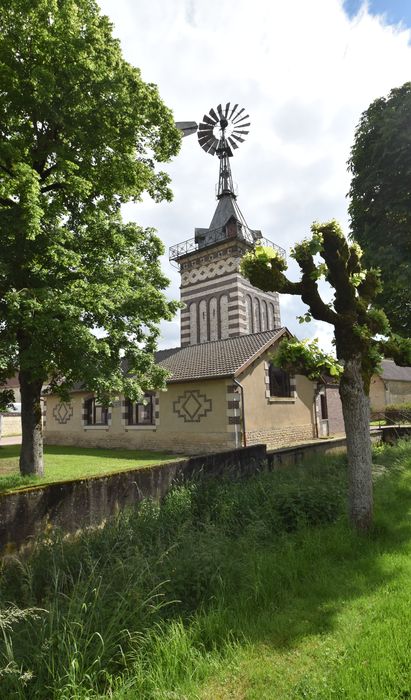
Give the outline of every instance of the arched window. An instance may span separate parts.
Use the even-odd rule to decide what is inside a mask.
[[[199,306],[199,315],[200,337],[200,343],[207,342],[208,338],[207,327],[207,304],[205,300],[201,300]]]
[[[95,399],[97,398],[93,397],[86,400],[84,406],[85,410],[84,412],[86,425],[108,425],[108,414],[109,410],[108,407],[104,406],[99,402]]]
[[[209,308],[210,330],[210,341],[218,340],[218,327],[217,304],[217,299],[214,297],[212,297],[209,302]]]
[[[275,317],[274,308],[273,304],[270,303],[268,306],[268,329],[272,331],[275,327]]]
[[[262,299],[261,306],[261,331],[265,331],[268,329],[267,320],[268,322],[267,315],[267,306],[266,302]]]
[[[246,317],[247,333],[252,333],[253,331],[253,317],[252,300],[251,298],[248,294],[246,297]]]
[[[220,297],[219,305],[220,303],[220,338],[223,339],[228,338],[229,334],[228,323],[229,323],[228,316],[228,296],[225,294]]]
[[[192,302],[189,307],[190,321],[190,345],[197,344],[197,306],[195,302]]]
[[[255,333],[260,332],[261,328],[260,309],[260,304],[258,298],[254,298],[253,304],[254,312],[254,331]]]
[[[277,397],[291,397],[290,379],[289,374],[285,371],[280,368],[276,367],[270,362],[269,369],[269,384],[270,396]]]

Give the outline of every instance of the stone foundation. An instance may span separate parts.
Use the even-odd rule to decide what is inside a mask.
[[[158,451],[181,454],[205,454],[234,449],[236,446],[234,433],[186,433],[182,432],[176,433],[152,430],[126,430],[122,433],[115,433],[109,429],[95,430],[90,429],[81,431],[53,431],[48,428],[45,438],[45,445],[65,445],[94,448],[116,448]]]
[[[315,428],[312,424],[283,426],[276,428],[258,430],[247,432],[247,445],[266,444],[268,449],[273,449],[285,446],[296,444],[314,439],[316,437],[315,432]]]

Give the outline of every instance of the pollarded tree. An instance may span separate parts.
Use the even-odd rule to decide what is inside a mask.
[[[365,264],[380,267],[383,289],[376,301],[383,307],[389,317],[392,328],[402,335],[411,337],[411,148],[410,140],[411,106],[411,83],[407,82],[399,88],[393,89],[387,97],[375,100],[363,113],[356,131],[349,164],[352,177],[349,195],[351,199],[350,206],[352,237],[363,247]]]
[[[374,309],[372,304],[381,287],[378,270],[365,270],[361,263],[361,250],[357,243],[349,245],[336,221],[321,224],[313,223],[311,237],[296,245],[292,253],[302,272],[300,281],[292,282],[285,276],[286,262],[272,249],[257,246],[254,250],[244,256],[241,266],[243,274],[256,286],[263,290],[298,295],[309,308],[310,316],[333,325],[337,358],[342,367],[339,387],[347,439],[347,450],[349,469],[349,505],[351,521],[359,529],[367,529],[372,521],[372,503],[371,446],[369,427],[370,412],[368,395],[371,376],[377,369],[385,346],[398,363],[411,364],[411,343],[392,336],[386,341],[375,339],[378,334],[389,335],[389,325],[384,312]],[[295,348],[288,346],[283,348],[281,361],[286,368],[315,377],[315,366],[321,372],[332,366],[327,358],[319,355],[315,357],[309,347],[297,344]],[[323,301],[319,292],[318,281],[321,277],[325,278],[335,291],[333,302],[329,304]],[[332,373],[341,372],[336,366]]]
[[[138,70],[125,62],[108,18],[101,15],[95,0],[0,0],[0,223],[1,241],[0,264],[0,382],[17,371],[20,377],[23,439],[20,460],[21,473],[42,473],[41,386],[47,382],[64,396],[71,383],[82,378],[86,386],[105,399],[123,392],[135,399],[145,387],[159,387],[164,381],[164,373],[154,365],[153,356],[160,319],[171,319],[177,305],[166,301],[163,291],[168,283],[160,270],[159,257],[164,248],[153,232],[122,221],[120,207],[125,201],[139,201],[145,191],[157,201],[171,198],[167,175],[156,171],[156,162],[166,161],[178,152],[180,136],[154,85],[144,83]],[[127,377],[122,370],[121,358],[126,357],[131,372]]]

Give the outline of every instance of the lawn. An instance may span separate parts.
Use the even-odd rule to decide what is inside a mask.
[[[46,446],[44,450],[45,472],[45,477],[20,477],[18,464],[20,445],[6,445],[0,447],[0,492],[22,488],[32,485],[40,485],[61,481],[79,479],[101,475],[113,472],[139,468],[171,461],[182,458],[162,452],[154,452],[138,450],[114,449],[98,449],[62,446]]]

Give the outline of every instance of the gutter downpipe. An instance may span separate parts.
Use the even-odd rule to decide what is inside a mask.
[[[244,393],[244,389],[241,383],[234,377],[233,376],[233,380],[236,385],[240,388],[241,396],[241,417],[243,432],[243,446],[245,447],[247,446],[246,433],[245,416]]]

